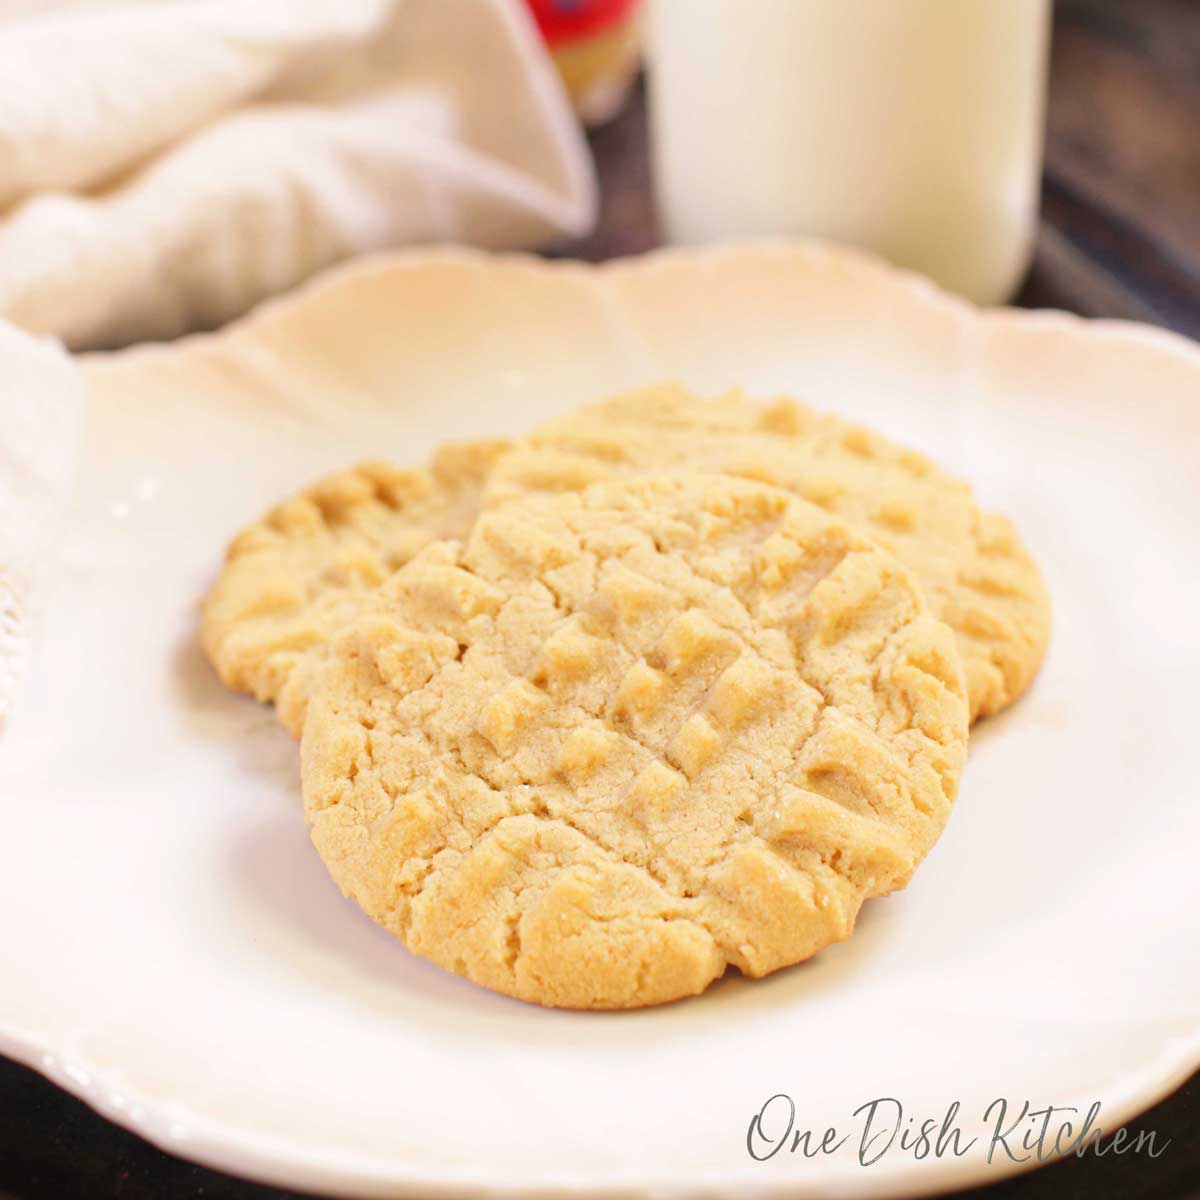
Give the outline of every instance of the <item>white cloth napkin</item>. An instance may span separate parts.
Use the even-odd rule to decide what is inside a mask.
[[[380,247],[412,242],[457,241],[495,248],[528,247],[587,231],[595,216],[595,183],[586,145],[551,64],[520,0],[159,0],[153,3],[17,0],[18,16],[0,19],[0,315],[32,332],[60,337],[74,348],[108,347],[219,324],[336,260]]]
[[[39,585],[57,533],[73,479],[80,437],[84,387],[79,371],[61,348],[50,342],[33,339],[0,321],[0,729],[13,706],[28,656],[33,626],[41,594]]]

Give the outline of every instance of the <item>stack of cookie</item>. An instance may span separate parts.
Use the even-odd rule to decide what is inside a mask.
[[[1027,687],[1045,654],[1050,604],[1036,566],[1006,519],[978,510],[966,485],[873,433],[789,401],[758,407],[737,395],[702,400],[676,388],[655,388],[614,398],[548,423],[519,440],[444,447],[427,470],[368,464],[318,483],[239,535],[203,611],[203,645],[226,684],[270,702],[301,745],[304,801],[316,848],[342,890],[416,953],[493,990],[545,1005],[624,1009],[699,993],[731,964],[752,977],[795,963],[848,936],[863,901],[904,886],[947,822],[965,757],[969,722],[1008,705]]]

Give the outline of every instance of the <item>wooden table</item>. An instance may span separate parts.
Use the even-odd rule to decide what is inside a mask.
[[[1200,0],[1060,0],[1056,18],[1043,213],[1034,265],[1017,302],[1025,305],[1059,307],[1086,315],[1145,319],[1200,338]],[[182,1162],[115,1127],[31,1072],[0,1059],[0,1200],[59,1200],[74,1196],[131,1200],[282,1200],[295,1194],[252,1185]],[[959,1194],[959,1200],[1200,1200],[1200,1075],[1130,1126],[1131,1130],[1151,1129],[1172,1144],[1161,1156],[1070,1160],[1013,1180]],[[658,244],[646,144],[644,101],[639,91],[622,117],[592,137],[603,188],[603,217],[595,233],[561,252],[593,260],[644,251]]]

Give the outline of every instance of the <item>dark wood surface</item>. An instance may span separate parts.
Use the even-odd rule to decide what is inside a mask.
[[[1158,323],[1200,338],[1200,0],[1060,0],[1057,8],[1049,111],[1043,213],[1035,261],[1017,302],[1029,306],[1063,308],[1090,316],[1123,317]],[[130,1200],[283,1200],[296,1194],[260,1187],[174,1159],[106,1121],[30,1071],[0,1059],[0,1200],[55,1200],[76,1196]],[[1072,1159],[999,1184],[958,1194],[964,1200],[1200,1200],[1200,1075],[1130,1126],[1153,1131],[1172,1144],[1157,1160],[1138,1156]],[[603,216],[595,233],[561,251],[592,260],[646,251],[658,244],[648,162],[643,98],[638,93],[622,116],[592,137],[603,187]]]
[[[1033,270],[1019,302],[1066,308],[1090,316],[1120,316],[1165,325],[1200,338],[1200,3],[1192,0],[1060,0],[1053,53],[1041,235]]]

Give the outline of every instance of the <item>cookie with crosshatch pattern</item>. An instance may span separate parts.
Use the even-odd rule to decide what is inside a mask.
[[[298,738],[313,674],[337,631],[357,613],[364,597],[429,541],[465,535],[475,518],[486,473],[507,444],[501,440],[444,444],[428,468],[401,469],[382,462],[368,462],[328,477],[283,502],[237,536],[230,545],[222,571],[202,606],[201,642],[226,686],[274,703],[281,722]]]
[[[723,472],[777,484],[852,523],[914,570],[935,615],[954,628],[963,661],[973,719],[1004,709],[1028,687],[1044,659],[1050,631],[1050,602],[1038,568],[1008,518],[979,509],[966,485],[917,453],[894,444],[874,432],[786,399],[762,407],[735,393],[711,399],[697,397],[676,386],[657,386],[624,394],[548,421],[498,459],[483,496],[487,506],[531,490],[569,491],[619,474],[684,466]]]
[[[931,616],[913,576],[894,558],[838,519],[778,488],[728,476],[684,472],[599,484],[577,494],[531,494],[481,515],[466,542],[433,542],[390,578],[340,635],[314,686],[301,743],[303,792],[315,846],[341,889],[417,954],[496,991],[551,1006],[624,1009],[699,993],[730,964],[755,977],[794,963],[849,935],[863,900],[903,887],[946,823],[965,756],[968,718],[961,667],[951,630]]]

